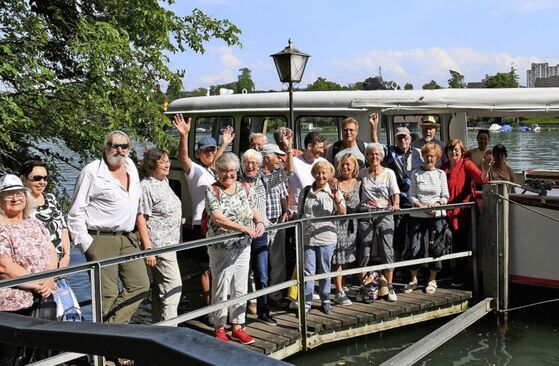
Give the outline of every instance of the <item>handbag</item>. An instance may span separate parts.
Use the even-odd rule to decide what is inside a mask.
[[[71,321],[78,322],[82,320],[82,314],[80,306],[74,293],[66,277],[60,277],[56,280],[57,290],[53,294],[54,301],[56,304],[56,319],[63,321]]]

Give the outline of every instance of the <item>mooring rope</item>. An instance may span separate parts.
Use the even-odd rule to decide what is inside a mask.
[[[547,218],[559,223],[559,219],[553,217],[544,213],[529,207],[525,205],[521,204],[499,194],[497,194],[497,196],[513,204],[523,208],[530,211]]]
[[[516,307],[507,309],[505,310],[499,310],[499,313],[504,313],[522,309],[535,306],[559,301],[559,298],[555,299],[554,299],[542,301],[534,303]]]

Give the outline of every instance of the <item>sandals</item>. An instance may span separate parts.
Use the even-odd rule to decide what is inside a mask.
[[[432,280],[430,281],[429,281],[427,286],[425,289],[425,293],[430,294],[436,293],[435,292],[437,288],[437,284],[436,280]]]
[[[418,283],[416,282],[410,282],[404,287],[403,292],[406,293],[410,293],[414,291],[414,290],[418,288]]]

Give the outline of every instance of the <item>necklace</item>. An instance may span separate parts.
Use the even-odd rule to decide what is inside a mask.
[[[357,180],[353,179],[349,181],[352,182],[352,183],[348,190],[344,190],[342,187],[342,183],[346,181],[340,181],[339,184],[339,188],[342,192],[345,200],[348,201],[351,199],[351,193],[355,187],[356,183],[356,181]]]

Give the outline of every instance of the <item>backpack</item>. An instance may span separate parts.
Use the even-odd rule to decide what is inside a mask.
[[[73,291],[70,286],[66,277],[56,279],[57,291],[53,293],[54,302],[56,303],[56,316],[58,320],[67,321],[80,322],[82,319],[82,313],[79,304]]]
[[[208,225],[209,217],[207,210],[204,208],[201,219],[201,234],[205,237],[206,237],[208,229]],[[217,185],[217,182],[216,182],[212,184],[211,185],[218,200],[220,200],[220,191]],[[242,185],[245,191],[247,198],[249,197],[250,193],[248,184],[245,182],[241,182]]]
[[[332,160],[335,160],[334,159],[337,154],[342,148],[342,141],[340,140],[333,144],[332,151]],[[357,140],[357,146],[365,158],[365,160],[367,155],[366,152],[366,144],[365,142],[361,140]],[[366,167],[366,162],[360,161],[362,160],[357,159],[359,166],[360,169]]]
[[[429,242],[428,247],[429,255],[435,257],[439,257],[450,253],[452,244],[452,233],[446,220],[442,219],[443,224],[441,229],[437,230],[436,226],[437,225],[433,224],[429,231]]]

